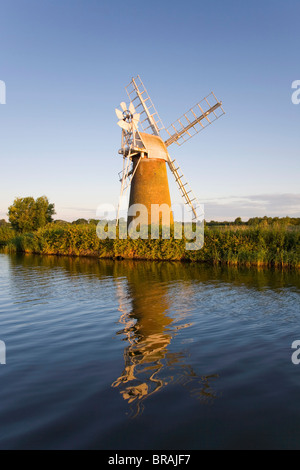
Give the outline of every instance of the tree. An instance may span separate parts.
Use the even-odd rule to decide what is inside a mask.
[[[68,226],[69,224],[69,222],[59,219],[57,219],[53,221],[54,224],[60,226]]]
[[[72,222],[73,225],[87,225],[88,223],[88,221],[87,220],[83,218],[80,218]]]
[[[243,223],[241,217],[237,217],[234,222],[235,225],[242,225]]]
[[[16,198],[13,203],[8,209],[9,222],[11,222],[12,228],[21,233],[34,231],[53,221],[52,217],[55,213],[54,204],[50,204],[46,196],[43,196],[36,199],[35,201],[33,197]]]

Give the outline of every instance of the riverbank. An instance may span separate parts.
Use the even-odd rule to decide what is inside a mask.
[[[186,241],[184,237],[180,240],[172,238],[168,239],[147,240],[139,239],[110,239],[100,240],[97,236],[95,226],[83,225],[77,225],[57,226],[50,223],[48,226],[35,232],[18,235],[12,231],[5,230],[5,240],[0,231],[0,244],[5,252],[12,253],[24,253],[54,255],[83,256],[116,259],[131,259],[177,261],[200,262],[244,266],[264,266],[281,268],[285,267],[300,269],[300,231],[290,231],[285,228],[276,228],[247,227],[222,229],[205,227],[204,247],[200,250],[192,251],[186,249]]]

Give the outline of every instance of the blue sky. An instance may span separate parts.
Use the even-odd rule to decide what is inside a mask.
[[[260,216],[300,216],[299,174],[300,170],[300,106],[292,103],[292,82],[300,79],[299,56],[300,32],[300,0],[254,0],[166,1],[34,0],[2,0],[0,4],[0,79],[6,83],[6,105],[0,105],[0,157],[1,161],[0,218],[6,217],[7,209],[16,197],[46,195],[55,205],[58,219],[95,218],[97,207],[103,203],[117,204],[120,186],[117,175],[122,165],[119,149],[121,136],[114,110],[127,96],[124,88],[133,76],[140,75],[166,127],[212,90],[223,103],[226,115],[182,146],[169,147],[170,153],[179,163],[194,192],[205,206],[206,220],[219,220]],[[170,189],[173,202],[181,201],[176,185],[169,172]]]

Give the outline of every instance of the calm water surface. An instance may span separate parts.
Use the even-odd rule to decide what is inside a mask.
[[[7,350],[6,365],[0,365],[0,449],[7,449],[156,449],[253,449],[266,448],[300,449],[300,366],[293,365],[291,343],[300,339],[300,282],[298,273],[217,268],[190,264],[116,261],[30,256],[12,256],[0,254],[0,340],[5,341]]]

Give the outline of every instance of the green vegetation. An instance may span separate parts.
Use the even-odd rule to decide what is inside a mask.
[[[96,228],[99,220],[93,219],[79,219],[71,223],[61,220],[51,220],[54,213],[54,204],[49,204],[47,197],[43,196],[35,200],[31,197],[17,198],[9,208],[8,213],[10,223],[0,219],[0,246],[7,252],[16,252],[58,255],[83,256],[106,258],[183,261],[246,266],[259,266],[300,268],[300,218],[292,218],[288,217],[280,218],[253,218],[244,223],[239,216],[234,222],[205,222],[205,235],[203,249],[192,251],[186,250],[186,243],[190,241],[185,238],[179,239],[173,236],[169,239],[139,239],[135,240],[125,236],[114,239],[108,234],[110,238],[101,240],[97,237]],[[120,219],[120,235],[126,226],[125,220]],[[174,233],[178,235],[180,228],[175,222]],[[104,227],[106,221],[100,221]]]
[[[8,209],[9,220],[13,229],[20,233],[24,233],[34,231],[45,226],[53,220],[52,217],[55,213],[54,208],[54,204],[50,204],[46,196],[43,196],[36,199],[35,201],[33,197],[16,198],[13,204]]]
[[[291,228],[296,227],[300,227],[300,218],[282,217],[284,218],[274,217],[275,218],[264,216],[266,217],[259,217],[251,218],[247,221],[242,221],[241,217],[236,218],[234,222],[224,221],[223,222],[213,221],[207,222],[206,225],[210,227],[233,227],[237,226],[242,227],[240,226],[255,227],[273,227],[277,228],[282,227],[287,227]]]
[[[289,230],[285,227],[236,226],[227,228],[205,227],[205,241],[204,246],[201,250],[189,251],[185,249],[186,238],[179,240],[172,238],[168,240],[162,239],[153,240],[113,239],[99,240],[96,233],[95,224],[52,224],[31,233],[15,234],[11,231],[0,233],[0,241],[2,236],[6,236],[5,248],[6,252],[19,252],[60,255],[83,256],[93,256],[103,258],[115,258],[155,260],[172,260],[248,266],[262,266],[300,268],[300,230]]]
[[[10,224],[6,223],[0,225],[0,247],[3,246],[5,246],[16,237],[16,233],[12,228]]]

